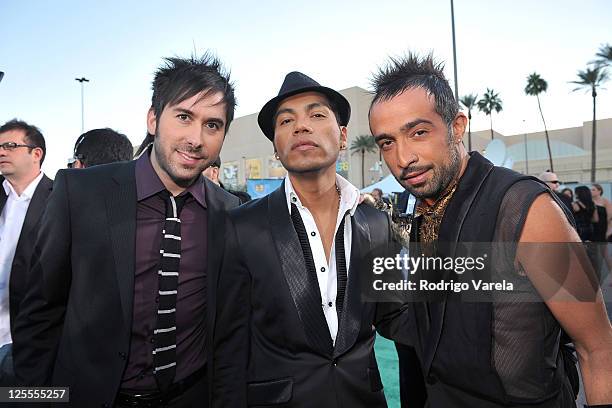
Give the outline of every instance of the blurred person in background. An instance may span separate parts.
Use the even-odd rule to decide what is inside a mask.
[[[133,147],[127,136],[109,128],[94,129],[80,135],[75,144],[73,152],[73,157],[69,159],[67,168],[84,168],[104,164],[122,161],[128,161],[132,159],[133,155]]]
[[[599,219],[597,224],[595,226],[594,237],[594,241],[599,242],[606,242],[612,238],[612,202],[603,196],[603,187],[599,184],[593,184],[591,187],[591,195],[597,211]]]
[[[558,176],[554,173],[547,170],[539,175],[538,178],[546,183],[565,206],[571,214],[572,208],[572,199],[566,195],[559,191],[560,183]]]
[[[585,186],[579,186],[575,188],[575,195],[576,199],[572,204],[572,208],[576,223],[577,230],[582,242],[593,241],[594,239],[595,224],[599,222],[598,214],[589,188]]]
[[[573,202],[574,196],[573,192],[571,188],[565,188],[560,192],[565,195]]]
[[[221,160],[219,156],[213,163],[202,172],[202,174],[214,183],[235,196],[240,200],[240,204],[243,204],[251,200],[251,196],[247,193],[242,191],[237,191],[226,188],[220,180],[219,176],[221,164]]]

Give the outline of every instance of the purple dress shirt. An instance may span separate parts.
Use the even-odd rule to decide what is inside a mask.
[[[121,388],[125,390],[156,390],[157,386],[153,372],[153,333],[156,323],[158,294],[158,274],[163,227],[165,219],[165,202],[159,194],[165,187],[153,169],[149,155],[144,153],[136,163],[137,210],[136,231],[134,292],[130,348],[127,365],[122,381]],[[206,311],[207,237],[207,207],[205,199],[205,185],[202,175],[198,180],[185,191],[191,194],[185,204],[180,215],[181,223],[181,253],[176,312],[177,330],[176,334],[177,346],[176,353],[177,363],[175,381],[180,381],[205,365],[206,361],[205,345]]]

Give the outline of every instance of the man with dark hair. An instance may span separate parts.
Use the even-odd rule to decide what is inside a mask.
[[[374,77],[375,96],[370,109],[370,129],[391,172],[408,191],[419,199],[410,239],[431,248],[434,255],[455,256],[459,243],[513,242],[509,257],[498,259],[508,266],[509,276],[521,285],[522,292],[508,291],[499,303],[484,295],[481,301],[469,302],[462,300],[462,294],[444,290],[424,304],[404,304],[404,310],[413,309],[412,319],[405,319],[402,325],[384,327],[384,335],[403,335],[405,342],[415,345],[426,378],[429,407],[575,407],[575,395],[570,384],[574,368],[571,356],[563,346],[563,328],[571,338],[577,349],[588,402],[593,405],[612,403],[612,331],[599,288],[593,286],[593,277],[588,275],[588,261],[577,236],[561,204],[547,187],[537,179],[495,166],[476,152],[468,153],[462,143],[467,119],[459,109],[440,65],[430,55],[423,58],[410,54],[405,58],[394,59]],[[447,274],[456,280],[462,279],[457,271],[451,269]],[[549,245],[556,242],[575,243],[569,250],[567,245]],[[521,295],[533,294],[533,301],[523,301]],[[584,301],[565,301],[581,297],[576,293],[582,293]],[[503,265],[491,265],[492,270]]]
[[[166,58],[167,65],[159,69],[156,74],[152,87],[153,91],[151,106],[153,113],[157,116],[161,115],[163,108],[168,102],[185,93],[185,97],[189,98],[194,96],[193,90],[204,84],[208,84],[209,88],[208,92],[219,93],[223,94],[223,100],[227,106],[233,107],[225,113],[225,123],[229,126],[233,120],[234,116],[234,109],[236,102],[232,87],[229,82],[221,79],[216,75],[222,68],[219,60],[210,58],[210,54],[206,54],[204,58],[210,60],[211,64],[197,76],[190,75],[190,71],[195,58],[188,59],[172,58]],[[154,136],[149,131],[137,150],[135,155],[138,156],[154,141]],[[202,94],[201,98],[208,95]],[[229,80],[229,73],[227,77]]]
[[[32,272],[40,276],[26,296],[15,329],[15,368],[18,379],[25,385],[58,385],[70,387],[70,405],[75,406],[149,407],[153,406],[188,407],[208,405],[211,342],[215,325],[215,291],[223,240],[223,218],[226,211],[238,205],[237,199],[203,177],[201,173],[219,153],[235,107],[233,86],[216,58],[206,54],[203,58],[170,59],[157,71],[153,85],[153,102],[147,117],[148,134],[154,135],[152,143],[137,160],[77,170],[59,170],[55,188],[42,221],[32,261]]]
[[[362,303],[359,268],[367,252],[389,241],[389,222],[384,213],[366,205],[359,205],[359,190],[335,172],[339,151],[346,148],[350,105],[342,95],[299,72],[292,72],[286,76],[278,96],[267,102],[259,114],[258,123],[265,136],[272,141],[278,158],[289,173],[280,188],[263,198],[252,201],[230,212],[225,254],[218,292],[218,328],[215,333],[214,405],[222,408],[281,405],[285,407],[387,407],[374,353],[374,305]]]
[[[84,168],[104,164],[131,160],[133,155],[133,147],[126,135],[117,132],[109,128],[91,130],[82,134],[75,143],[73,156],[68,163],[68,168]]]
[[[29,273],[29,264],[38,223],[53,185],[52,181],[40,170],[45,154],[45,140],[39,129],[15,118],[0,127],[0,214],[0,386],[15,386],[12,352],[12,331],[21,301],[27,288],[27,281]]]

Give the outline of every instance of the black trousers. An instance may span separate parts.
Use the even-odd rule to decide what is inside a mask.
[[[427,393],[420,362],[414,348],[397,343],[395,343],[398,356],[399,366],[400,399],[402,408],[424,408],[427,398]]]

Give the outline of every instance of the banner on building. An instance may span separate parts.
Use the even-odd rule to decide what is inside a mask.
[[[238,162],[226,162],[222,164],[222,170],[221,174],[222,178],[222,182],[229,187],[234,188],[238,185],[238,174],[239,166]]]
[[[262,179],[262,160],[258,158],[253,159],[245,159],[246,171],[246,179]]]
[[[272,156],[268,158],[268,178],[284,178],[287,172],[286,171],[279,160],[278,160],[273,156]]]
[[[348,180],[349,163],[348,160],[347,154],[347,150],[340,150],[338,158],[336,162],[336,173],[337,173],[343,177]]]
[[[275,190],[282,184],[283,179],[247,179],[247,193],[254,199],[263,197]]]

